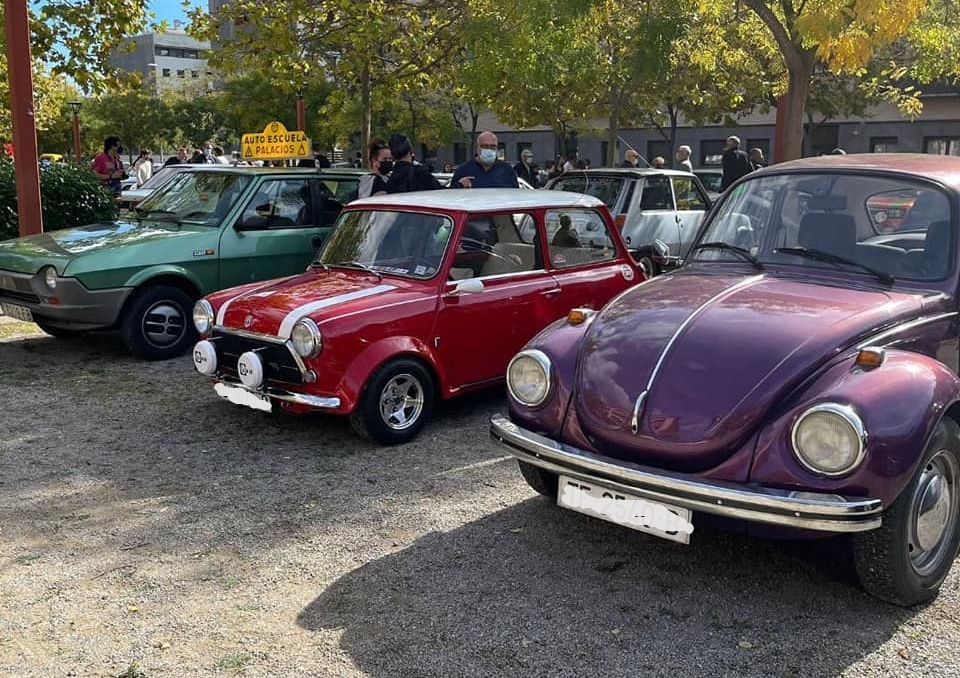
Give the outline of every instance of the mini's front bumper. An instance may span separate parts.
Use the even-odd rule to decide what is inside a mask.
[[[643,498],[729,518],[800,529],[837,533],[869,531],[880,526],[882,505],[879,499],[842,497],[838,495],[791,491],[754,485],[727,483],[658,471],[565,445],[518,426],[502,416],[496,414],[491,421],[491,437],[520,460],[552,472],[599,484]]]
[[[50,293],[39,285],[37,276],[2,270],[0,274],[0,302],[16,305],[29,309],[33,315],[60,327],[79,330],[108,328],[114,325],[132,288],[123,287],[100,290],[89,290],[75,278],[59,278],[55,292]]]
[[[240,382],[224,378],[214,378],[215,382],[234,388],[240,388],[255,394],[268,397],[271,399],[309,408],[324,410],[338,409],[342,403],[338,397],[323,397],[293,392],[283,389],[272,387],[264,387],[260,389],[249,389]]]

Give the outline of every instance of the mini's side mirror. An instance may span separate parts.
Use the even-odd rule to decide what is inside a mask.
[[[457,281],[450,293],[453,295],[473,294],[482,292],[484,289],[484,284],[480,279],[474,278],[468,278],[463,280]]]

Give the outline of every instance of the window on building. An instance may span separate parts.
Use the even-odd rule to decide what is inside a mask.
[[[870,137],[870,153],[886,153],[897,152],[898,148],[898,137]]]
[[[924,139],[924,152],[929,154],[942,155],[949,155],[956,156],[960,155],[960,138],[954,137],[930,137]]]
[[[718,166],[722,164],[722,155],[725,144],[725,140],[721,139],[719,140],[707,140],[701,141],[700,148],[700,154],[703,166]]]
[[[155,50],[155,54],[161,56],[168,56],[169,54],[169,50],[168,48],[160,47],[156,47]]]
[[[506,156],[506,144],[502,142],[498,144],[497,156],[499,160],[505,160]]]
[[[171,69],[167,68],[163,68],[162,71],[162,77],[171,77]]]
[[[199,54],[195,51],[187,51],[185,55],[186,58],[197,59]]]
[[[177,73],[177,77],[180,78],[184,78],[185,76],[185,71],[183,70],[178,70]]]
[[[197,71],[191,71],[191,77],[194,78],[199,78],[199,72]]]

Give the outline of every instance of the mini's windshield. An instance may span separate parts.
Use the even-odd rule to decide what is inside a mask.
[[[950,203],[946,194],[930,184],[892,177],[843,173],[799,174],[760,177],[741,184],[726,197],[698,241],[713,246],[694,248],[689,257],[691,261],[726,261],[743,263],[743,256],[716,244],[721,243],[747,251],[761,263],[844,270],[876,277],[889,283],[891,279],[936,280],[945,278],[952,269],[954,239]]]
[[[332,236],[315,261],[315,265],[366,269],[380,273],[423,279],[432,278],[440,269],[453,226],[452,220],[446,217],[414,212],[388,211],[348,211],[341,216]]]
[[[145,219],[216,226],[220,224],[249,184],[252,177],[231,173],[193,172],[183,172],[140,203],[135,209],[138,217]]]

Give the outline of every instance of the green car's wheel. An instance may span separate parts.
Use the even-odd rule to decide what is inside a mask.
[[[186,352],[197,337],[192,322],[193,299],[178,287],[159,285],[137,290],[127,306],[121,322],[121,331],[124,342],[133,353],[149,360],[163,360],[179,356]]]
[[[876,530],[856,535],[853,540],[854,561],[860,581],[866,590],[874,596],[897,605],[910,606],[930,600],[936,596],[956,557],[960,543],[960,429],[952,420],[944,419],[938,426],[911,481],[884,513],[882,526]]]

